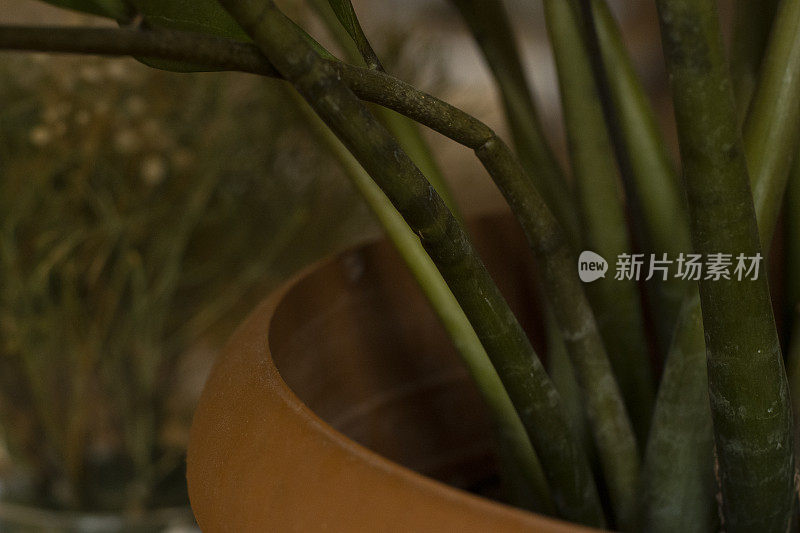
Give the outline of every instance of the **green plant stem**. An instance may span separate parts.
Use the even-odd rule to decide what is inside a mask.
[[[786,531],[790,523],[793,497],[793,448],[788,390],[765,274],[755,280],[701,280],[699,284],[708,363],[709,392],[722,491],[724,526],[727,531]],[[738,128],[733,91],[725,59],[716,6],[712,0],[658,0],[664,47],[672,87],[690,214],[694,250],[700,254],[727,253],[754,256],[761,251],[744,150]]]
[[[708,523],[711,519],[708,502],[695,500],[691,506],[681,505],[681,494],[671,489],[679,484],[688,493],[701,494],[713,465],[711,446],[696,446],[700,442],[710,442],[712,430],[710,412],[706,409],[698,411],[695,402],[707,387],[707,372],[702,341],[702,326],[690,324],[692,313],[684,313],[678,323],[657,399],[655,416],[646,453],[643,474],[643,524],[652,531],[669,531],[696,530],[688,526]],[[757,89],[756,96],[761,102],[753,104],[753,109],[762,108],[761,116],[781,117],[777,122],[785,121],[789,126],[800,119],[796,104],[785,98],[793,93],[796,100],[800,95],[790,84],[777,84],[776,79],[794,80],[800,76],[800,55],[790,52],[797,47],[796,40],[790,41],[787,36],[800,34],[800,22],[795,15],[799,1],[790,0],[781,7],[788,14],[777,18],[772,39],[780,39],[785,48],[774,45],[768,46],[768,54],[779,54],[785,62],[767,59],[759,85],[783,88],[777,98],[773,90]],[[766,173],[753,162],[766,160],[750,152],[758,143],[745,143],[752,184],[753,197],[763,247],[767,251],[779,217],[774,198],[780,198],[789,173]],[[773,141],[777,150],[766,158],[779,161],[796,152],[784,137]],[[794,133],[792,127],[776,126],[776,130],[787,136]],[[697,411],[700,416],[688,420],[683,413]],[[753,136],[747,131],[756,122],[746,123],[745,138]],[[698,298],[694,289],[686,299]],[[707,465],[707,471],[698,470],[697,465]],[[713,494],[708,493],[705,500],[713,501]],[[773,201],[764,200],[768,192]],[[678,349],[681,345],[696,349]],[[665,464],[672,465],[669,469],[662,468]]]
[[[618,521],[626,524],[632,510],[626,497],[626,484],[634,486],[638,478],[639,462],[636,439],[590,306],[575,270],[577,259],[556,221],[534,189],[530,180],[525,179],[524,170],[498,137],[476,151],[510,205],[522,226],[536,257],[541,261],[544,289],[559,327],[585,402],[587,415],[604,473],[611,478],[606,481],[620,491],[614,493]]]
[[[567,134],[583,233],[583,246],[613,260],[624,253],[631,253],[632,248],[629,236],[617,169],[587,51],[584,45],[577,14],[569,3],[562,0],[545,0],[544,5],[548,30],[555,55]],[[612,274],[587,286],[586,291],[594,310],[602,336],[640,443],[645,443],[654,400],[654,384],[637,284],[634,280],[616,280]],[[633,498],[634,487],[629,486],[629,498]]]
[[[574,257],[555,220],[539,197],[532,183],[506,146],[489,127],[467,114],[396,79],[379,72],[316,58],[315,63],[348,86],[361,98],[392,108],[473,149],[505,195],[522,224],[534,250],[542,258],[548,292],[582,387],[585,391],[594,433],[601,436],[600,454],[624,467],[611,469],[626,478],[634,477],[637,463],[635,440],[591,311],[574,270]],[[220,57],[208,57],[221,42],[205,39],[206,46],[185,46],[189,40],[183,33],[171,41],[186,47],[178,50],[151,44],[152,34],[138,41],[128,32],[125,36],[138,46],[139,55],[148,56],[157,51],[178,60],[192,62],[230,68],[237,62],[237,70],[274,74],[272,65],[248,45],[225,44],[227,51]],[[120,34],[92,32],[80,42],[69,42],[67,33],[39,32],[34,37],[29,33],[24,46],[68,51],[120,52],[117,44],[107,42]],[[452,244],[434,243],[427,246],[428,250],[446,256],[455,252],[452,247],[464,247],[460,233],[442,212],[433,214],[441,219],[430,231],[439,230],[435,236]],[[595,500],[580,498],[593,510],[565,504],[566,499],[555,498],[570,514],[583,513],[584,519],[594,512]],[[509,342],[516,334],[516,325],[505,335],[497,337],[487,329],[476,332],[487,335],[495,347]],[[473,305],[473,320],[487,302],[472,290],[462,296]],[[397,186],[395,201],[410,202],[413,189]],[[0,32],[0,48],[8,41],[15,42],[4,27]],[[587,472],[583,472],[573,480],[586,490]],[[532,435],[536,449],[545,465],[550,463]],[[558,447],[548,439],[546,446],[562,457]],[[485,282],[482,266],[472,276]],[[584,469],[581,461],[569,465],[572,470]],[[415,205],[411,215],[427,215]],[[548,475],[553,492],[557,491],[556,482]],[[520,385],[517,392],[521,394],[530,384]],[[351,134],[372,135],[370,129]],[[386,168],[393,168],[398,163],[390,159]],[[453,233],[451,237],[440,236],[441,230]],[[357,107],[353,116],[363,115],[362,108]],[[520,400],[510,388],[507,384],[512,399]],[[578,452],[573,442],[569,453]],[[457,265],[462,270],[472,268],[468,265]],[[200,48],[204,57],[194,56]],[[358,130],[356,124],[350,124],[350,130]],[[491,357],[496,355],[485,345]],[[460,293],[451,286],[458,298]],[[301,46],[310,46],[306,40]]]
[[[530,499],[521,501],[522,506],[549,514],[554,514],[553,502],[539,462],[522,423],[485,350],[455,298],[418,239],[385,195],[342,143],[296,92],[287,90],[287,95],[302,114],[313,133],[341,165],[348,178],[364,200],[413,275],[454,344],[487,406],[497,431],[499,448],[514,466],[514,476],[518,487],[515,493],[527,495]]]
[[[516,152],[524,168],[575,247],[580,241],[580,229],[570,186],[549,146],[544,133],[514,38],[514,33],[501,0],[451,0],[469,27],[493,74],[501,95],[506,117],[510,127]]]
[[[765,248],[771,242],[791,166],[797,152],[796,148],[800,142],[800,37],[800,0],[784,0],[779,7],[775,26],[764,56],[761,73],[744,127],[744,146],[751,178],[753,193],[761,240]]]
[[[428,144],[423,137],[420,128],[415,122],[396,112],[379,106],[374,111],[381,121],[400,143],[403,148],[422,172],[453,213],[462,222],[463,217],[453,195],[452,189],[447,182]],[[368,57],[363,57],[353,39],[339,21],[327,0],[311,0],[311,5],[327,29],[344,52],[345,57],[350,63],[357,64],[362,61],[366,61]],[[372,52],[373,61],[371,69],[385,71],[374,52]]]
[[[703,533],[713,530],[718,516],[714,496],[717,486],[714,474],[713,433],[708,391],[708,375],[706,371],[706,352],[699,294],[696,288],[691,289],[692,296],[685,299],[675,332],[659,390],[643,466],[640,496],[639,529],[655,533],[672,533],[676,531]]]
[[[380,187],[414,232],[448,284],[492,360],[524,424],[535,449],[541,460],[558,509],[566,517],[582,523],[601,524],[603,519],[589,465],[578,442],[570,434],[558,396],[522,329],[484,267],[462,227],[449,212],[443,202],[395,141],[340,79],[339,73],[316,53],[271,1],[251,0],[223,0],[223,4],[254,40],[265,54],[336,134]]]
[[[794,316],[800,301],[800,266],[800,149],[791,171],[786,193],[785,215],[786,247],[786,270],[787,274],[786,285],[786,295],[787,315]],[[800,414],[800,410],[796,410],[795,414]]]
[[[786,265],[787,279],[786,283],[787,315],[792,326],[787,362],[787,369],[795,419],[795,443],[796,449],[800,443],[798,436],[798,430],[800,426],[797,422],[800,415],[800,156],[797,156],[792,169],[787,190],[785,215],[786,247]]]
[[[638,478],[638,452],[630,423],[591,309],[578,279],[574,274],[575,257],[557,222],[542,201],[533,183],[502,140],[482,124],[435,99],[411,97],[416,101],[435,108],[420,121],[440,131],[446,131],[439,124],[429,121],[432,117],[442,118],[447,117],[446,124],[450,127],[457,125],[459,138],[473,148],[504,195],[521,224],[534,251],[543,264],[543,275],[548,297],[562,333],[585,399],[593,434],[598,443],[598,453],[610,484],[614,486],[619,521],[625,523],[633,510],[632,500],[629,496]],[[359,79],[349,79],[351,87],[357,87],[365,95],[368,91],[362,90],[373,81],[359,75]],[[402,99],[410,88],[400,83],[393,82],[394,88],[389,92]],[[478,134],[479,142],[462,137],[463,133]],[[415,119],[423,118],[420,113]]]
[[[152,30],[140,30],[120,28],[0,26],[0,49],[50,52],[143,57],[189,64],[213,70],[237,71],[278,78],[282,77],[255,45],[222,38],[183,31],[162,29]],[[460,214],[450,189],[425,141],[413,122],[382,110],[384,122],[400,138],[401,142],[455,214]],[[391,108],[397,105],[397,114],[410,115],[408,109],[416,104],[412,101],[390,103],[375,90],[382,77],[366,75],[368,85],[365,89],[373,102]],[[364,69],[337,62],[335,67],[349,74],[352,79],[365,75]],[[415,99],[423,99],[428,96],[412,89]],[[431,113],[429,108],[420,111]]]
[[[551,308],[546,308],[545,327],[548,351],[548,371],[553,381],[555,386],[562,398],[572,432],[582,443],[590,459],[594,463],[596,458],[586,416],[582,394],[575,372],[558,325]]]
[[[73,28],[53,27],[0,26],[0,49],[116,56],[141,56],[206,66],[210,70],[229,70],[281,78],[280,74],[258,48],[251,44],[176,30],[145,30],[78,27]],[[331,60],[327,64],[334,69],[350,90],[363,100],[384,106],[428,127],[457,142],[474,150],[482,146],[496,135],[489,127],[466,113],[397,79],[380,72]]]
[[[428,143],[425,139],[418,124],[412,120],[388,108],[376,106],[374,110],[376,114],[389,131],[397,138],[403,148],[423,173],[457,219],[463,222],[463,215],[455,199],[452,188],[446,179]]]
[[[642,249],[660,256],[665,253],[670,257],[677,257],[679,253],[692,250],[684,193],[646,93],[639,79],[623,41],[621,32],[605,0],[573,0],[573,5],[580,3],[590,54],[601,99],[626,190],[634,216],[642,223],[638,233],[634,235]],[[649,286],[653,289],[652,305],[659,344],[666,352],[688,283],[669,275],[667,280],[653,280]]]
[[[348,99],[347,86],[362,99],[389,107],[475,150],[519,219],[536,254],[542,258],[548,294],[586,398],[593,431],[603,460],[618,464],[619,468],[609,468],[624,478],[635,478],[638,462],[635,439],[590,307],[574,270],[575,259],[560,228],[510,150],[492,130],[470,115],[383,73],[326,60],[308,52],[303,58],[314,63],[313,73],[323,75],[322,85]],[[417,233],[422,232],[423,242],[464,309],[494,362],[517,408],[535,398],[547,397],[549,389],[557,396],[546,376],[538,383],[522,376],[509,356],[511,345],[530,347],[504,303],[498,307],[493,300],[500,297],[481,264],[471,257],[471,246],[458,225],[444,212],[438,211],[438,196],[428,189],[405,159],[386,158],[386,153],[402,153],[382,128],[372,123],[358,102],[347,102],[348,108],[341,107],[344,116],[362,118],[334,128],[338,135],[386,142],[385,151],[365,150],[349,144],[371,176],[386,178],[380,185]],[[520,412],[529,432],[539,431],[530,435],[543,464],[559,511],[579,522],[596,523],[601,520],[594,485],[580,446],[572,440],[560,409],[547,424],[531,423],[541,411]],[[243,70],[255,72],[275,71],[271,64],[246,46],[226,46],[235,50],[218,59],[239,61]],[[54,36],[40,33],[25,44],[50,49],[69,45],[63,42],[64,33]],[[498,321],[497,328],[485,327],[477,321],[485,314]],[[107,35],[94,34],[102,38],[92,43],[110,49]],[[399,165],[412,186],[393,174]],[[304,39],[296,40],[296,51],[312,46]],[[533,358],[532,373],[535,378],[542,367]],[[332,112],[326,119],[333,122],[343,115]],[[0,48],[6,41],[7,33],[0,31]],[[247,3],[234,9],[259,9]],[[469,285],[476,282],[485,295]],[[418,199],[427,196],[434,205],[429,204]],[[187,61],[192,56],[176,58]],[[463,263],[453,260],[463,256]],[[323,98],[319,105],[330,103]]]
[[[747,114],[751,99],[758,83],[758,75],[765,49],[769,40],[771,27],[775,18],[779,0],[736,0],[735,5],[734,33],[731,45],[731,71],[740,117],[744,118]]]
[[[328,0],[328,4],[341,26],[346,30],[359,52],[365,64],[371,69],[381,71],[385,71],[367,38],[361,26],[352,4],[351,0]]]
[[[505,115],[514,143],[515,151],[528,176],[532,178],[536,187],[568,236],[572,245],[577,248],[580,242],[580,228],[571,187],[549,146],[543,130],[510,22],[502,0],[451,0],[462,16],[482,53],[498,88]],[[561,383],[556,385],[568,410],[572,426],[580,435],[585,436],[587,429],[577,382],[566,352],[563,340],[557,339],[558,325],[551,313],[547,323],[548,339],[548,360],[562,356],[568,359],[557,368],[570,370],[558,373]],[[577,394],[568,398],[563,394]]]

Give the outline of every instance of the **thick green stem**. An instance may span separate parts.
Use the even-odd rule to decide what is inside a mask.
[[[579,226],[569,184],[551,150],[543,131],[514,37],[514,33],[501,0],[452,0],[471,30],[482,52],[498,86],[514,142],[515,150],[526,172],[534,181],[536,187],[574,245],[580,242]]]
[[[364,200],[413,275],[451,339],[467,368],[488,408],[497,431],[500,452],[514,465],[514,476],[518,503],[525,507],[549,514],[554,512],[553,502],[539,462],[521,421],[486,352],[464,313],[433,262],[423,248],[419,240],[384,194],[348,150],[295,91],[287,91],[315,135],[339,162],[348,178]]]
[[[544,4],[547,23],[559,77],[562,103],[583,233],[583,247],[594,251],[614,262],[617,257],[632,250],[622,198],[622,192],[613,153],[592,71],[591,63],[584,45],[578,16],[569,3],[562,0],[546,0]],[[611,274],[587,286],[586,291],[591,303],[613,367],[640,442],[644,444],[650,421],[654,399],[654,384],[638,289],[636,280],[618,280]]]
[[[788,390],[765,273],[756,279],[700,280],[699,285],[706,342],[709,390],[723,501],[724,528],[729,531],[785,531],[790,523],[793,495],[793,448]],[[722,253],[750,257],[760,256],[761,251],[744,150],[738,128],[733,91],[725,57],[715,3],[711,0],[658,0],[664,47],[672,88],[689,206],[694,251],[705,255]]]
[[[375,112],[385,126],[395,137],[412,160],[417,165],[457,219],[463,220],[462,212],[455,200],[451,186],[447,181],[428,143],[424,138],[420,127],[412,120],[390,109],[382,107],[376,107]]]
[[[711,441],[710,412],[696,419],[684,419],[681,414],[697,410],[693,402],[703,394],[696,387],[706,388],[705,352],[674,348],[678,346],[702,346],[702,328],[688,323],[692,314],[683,314],[676,329],[673,349],[669,354],[656,405],[656,412],[648,445],[643,473],[645,526],[655,531],[669,532],[684,529],[683,524],[703,524],[709,521],[708,505],[704,502],[688,507],[681,507],[680,494],[670,489],[680,476],[685,491],[700,494],[708,474],[697,470],[696,464],[705,464],[711,469],[711,447],[696,446],[690,443]],[[755,162],[791,158],[796,151],[787,136],[796,134],[790,126],[800,121],[800,113],[789,97],[800,98],[800,92],[789,83],[785,85],[778,80],[796,80],[800,75],[800,57],[795,50],[799,41],[789,37],[800,33],[800,21],[796,15],[800,1],[788,0],[781,8],[785,14],[777,18],[772,41],[783,45],[770,44],[767,55],[776,55],[783,60],[766,59],[759,86],[781,88],[780,92],[759,88],[756,92],[758,103],[754,102],[753,109],[761,109],[759,121],[768,116],[777,117],[776,128],[783,136],[774,140],[775,151],[765,159],[749,152],[760,143],[745,143],[762,246],[768,250],[778,217],[774,198],[781,198],[789,172],[766,172]],[[748,129],[759,123],[748,120],[744,138],[755,138]],[[659,464],[674,465],[669,471],[664,471]],[[706,494],[706,500],[713,501],[713,494]],[[647,494],[658,495],[648,499]]]
[[[336,70],[313,50],[271,1],[253,0],[224,0],[223,4],[254,40],[283,76],[287,78],[347,147],[387,196],[415,233],[453,292],[493,362],[524,424],[536,451],[540,457],[558,509],[565,517],[588,524],[601,524],[603,520],[595,485],[583,450],[570,433],[557,393],[523,331],[477,255],[466,233],[419,171],[390,135],[340,79]]]

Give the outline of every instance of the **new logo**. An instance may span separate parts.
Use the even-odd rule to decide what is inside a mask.
[[[583,251],[580,255],[578,261],[578,270],[580,279],[585,283],[589,283],[595,281],[600,278],[604,278],[608,268],[608,263],[603,257],[596,253],[591,251]]]

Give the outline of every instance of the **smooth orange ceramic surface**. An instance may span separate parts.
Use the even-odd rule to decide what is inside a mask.
[[[207,383],[195,415],[188,455],[188,478],[191,503],[203,532],[458,532],[589,531],[492,501],[452,487],[491,488],[494,468],[490,429],[481,402],[442,330],[400,260],[386,244],[374,244],[313,267],[278,290],[252,313],[230,340]],[[481,224],[475,238],[495,279],[535,338],[538,315],[531,296],[529,254],[512,223],[494,218]]]

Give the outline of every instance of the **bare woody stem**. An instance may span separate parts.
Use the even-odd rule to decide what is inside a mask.
[[[793,492],[793,448],[788,390],[766,277],[763,273],[757,279],[700,281],[699,286],[708,361],[709,392],[722,489],[725,529],[729,531],[786,531],[791,519]],[[732,88],[724,52],[716,7],[713,0],[658,0],[658,6],[678,128],[690,214],[693,244],[696,253],[755,256],[762,252]]]
[[[600,524],[604,520],[586,456],[568,429],[557,393],[523,331],[477,255],[467,235],[440,198],[392,137],[369,112],[341,79],[335,68],[316,53],[270,0],[227,0],[222,3],[281,72],[336,134],[381,188],[415,233],[449,285],[493,362],[512,400],[541,459],[559,511],[570,519],[589,524]]]

